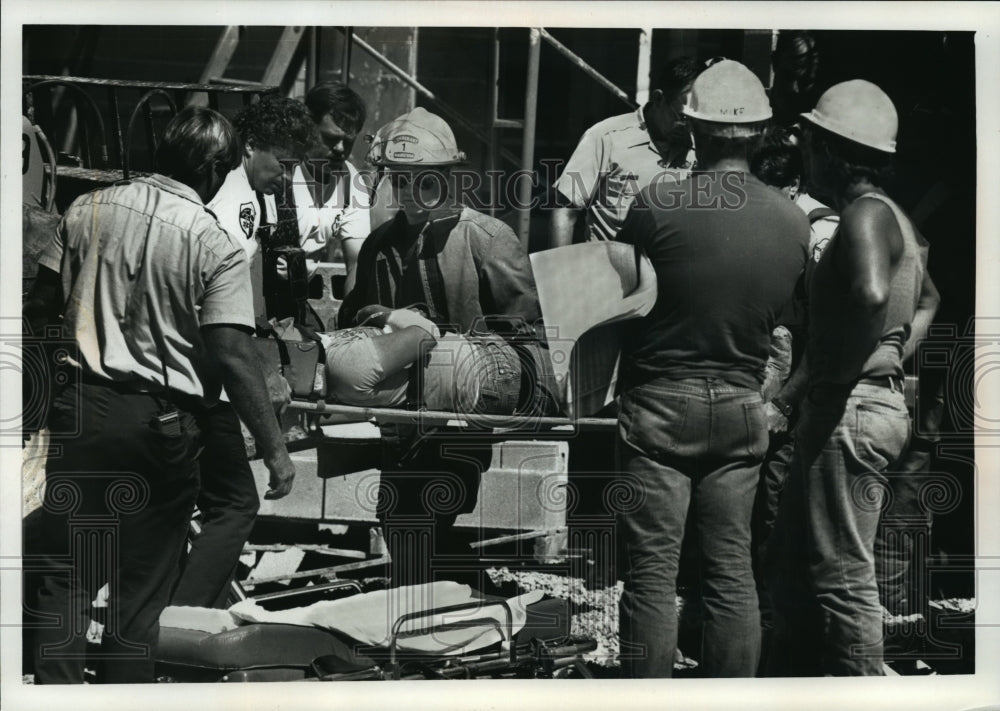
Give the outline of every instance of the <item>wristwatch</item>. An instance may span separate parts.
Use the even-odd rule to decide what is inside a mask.
[[[786,419],[791,417],[793,406],[778,395],[770,400],[770,402]]]

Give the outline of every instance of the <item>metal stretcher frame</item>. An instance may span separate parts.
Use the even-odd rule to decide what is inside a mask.
[[[349,406],[321,401],[293,400],[289,405],[290,409],[323,416],[335,423],[363,422],[415,424],[436,427],[468,427],[477,431],[491,430],[495,433],[513,436],[520,434],[531,435],[544,431],[562,430],[570,437],[580,430],[606,430],[614,428],[618,420],[611,418],[585,417],[574,419],[566,417],[532,417],[520,415],[482,415],[440,411]]]

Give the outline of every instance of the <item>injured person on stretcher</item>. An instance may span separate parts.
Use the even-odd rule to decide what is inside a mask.
[[[516,412],[522,390],[522,360],[512,342],[492,333],[473,331],[466,335],[441,331],[434,323],[414,309],[389,309],[378,305],[365,308],[358,315],[359,326],[318,335],[325,351],[328,399],[346,405],[370,407],[400,407],[406,404],[467,414],[507,415]]]

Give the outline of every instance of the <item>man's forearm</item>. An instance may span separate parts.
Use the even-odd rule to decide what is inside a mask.
[[[569,207],[557,207],[552,214],[550,228],[550,247],[555,248],[572,244],[575,225],[578,215],[578,209]]]
[[[227,393],[240,418],[254,437],[259,451],[266,462],[287,454],[282,435],[265,385],[262,371],[250,337],[244,334],[244,338],[232,339],[226,351],[219,356],[223,383]]]
[[[929,329],[937,312],[940,301],[940,295],[929,275],[925,272],[924,279],[918,304],[911,323],[911,333],[904,346],[902,358],[905,361],[912,357],[920,341],[926,338]]]
[[[800,361],[775,397],[780,399],[794,407],[800,404],[806,393],[809,380],[809,373],[808,362],[804,352]]]

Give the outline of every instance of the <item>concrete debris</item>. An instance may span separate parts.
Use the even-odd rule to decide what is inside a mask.
[[[249,575],[247,581],[251,583],[264,579],[272,579],[286,574],[290,575],[296,572],[305,555],[305,551],[294,548],[279,552],[264,552],[261,556],[260,560]]]

